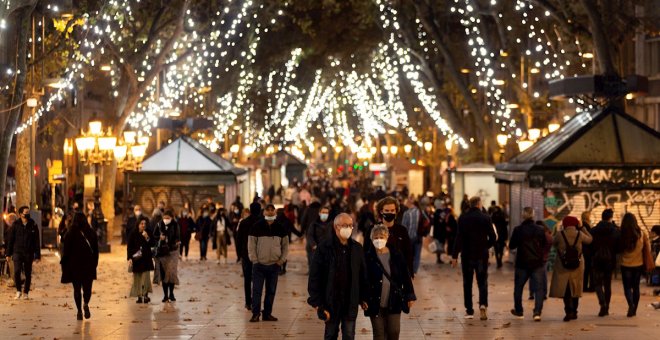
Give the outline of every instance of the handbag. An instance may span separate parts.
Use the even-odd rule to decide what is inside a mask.
[[[655,268],[655,262],[652,255],[648,238],[648,237],[644,232],[643,243],[643,249],[642,251],[644,267],[647,273],[653,271]]]

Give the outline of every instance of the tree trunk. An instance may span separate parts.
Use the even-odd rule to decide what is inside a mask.
[[[30,30],[31,19],[31,15],[37,2],[16,10],[16,12],[18,26],[16,31],[17,35],[17,49],[16,64],[17,73],[15,81],[15,90],[14,95],[10,103],[10,108],[23,102],[23,95],[27,71],[26,57],[27,57],[28,38]],[[0,141],[0,192],[3,198],[0,202],[0,210],[4,211],[4,195],[6,187],[6,180],[10,154],[13,137],[16,129],[23,106],[21,105],[9,112],[7,122]],[[0,241],[4,241],[4,219],[0,219]]]
[[[599,66],[600,72],[607,76],[619,76],[614,64],[610,47],[610,42],[607,36],[602,18],[595,3],[591,0],[581,0],[581,1],[589,19],[594,48],[595,48]]]
[[[114,224],[115,210],[114,206],[115,196],[115,183],[116,179],[117,163],[114,161],[108,165],[104,165],[100,167],[101,173],[99,178],[102,179],[100,184],[101,198],[101,208],[104,214],[105,219],[108,221],[107,232],[108,241],[110,244],[110,241],[114,235]]]
[[[31,166],[31,129],[27,129],[17,137],[16,150],[15,175],[16,185],[16,200],[15,204],[16,208],[23,206],[31,206],[31,181],[33,180],[33,176]],[[24,110],[23,115],[23,122],[26,121],[30,114],[30,110]]]

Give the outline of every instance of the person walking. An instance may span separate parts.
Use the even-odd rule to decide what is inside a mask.
[[[518,250],[515,261],[514,284],[514,308],[510,312],[515,316],[523,318],[523,311],[522,298],[524,286],[529,279],[534,283],[536,287],[541,287],[545,273],[544,260],[544,251],[547,241],[544,230],[534,222],[534,210],[530,207],[524,207],[522,214],[523,222],[513,230],[512,236],[509,245],[510,250]],[[544,300],[544,289],[535,289],[535,306],[533,312],[533,317],[534,321],[541,321],[541,316]]]
[[[134,215],[129,217],[125,225],[124,234],[122,240],[122,244],[127,244],[128,240],[133,232],[138,226],[141,220],[146,220],[149,225],[149,220],[147,216],[143,214],[142,207],[139,205],[135,205],[133,209]]]
[[[244,280],[244,287],[245,307],[248,311],[252,311],[252,272],[253,264],[249,258],[248,247],[248,241],[250,229],[261,217],[261,205],[257,202],[252,202],[249,208],[248,215],[239,221],[237,228],[237,235],[236,248],[242,267],[242,272]]]
[[[419,207],[417,202],[412,199],[407,199],[406,204],[408,209],[403,213],[402,224],[407,230],[410,241],[413,254],[413,268],[412,275],[414,276],[418,271],[421,261],[421,257],[422,243],[424,235],[419,235],[418,232],[420,225],[423,221],[428,219]]]
[[[414,278],[413,263],[413,257],[412,244],[408,235],[407,229],[402,225],[395,222],[396,218],[400,211],[399,203],[397,199],[391,196],[387,196],[379,200],[375,207],[381,224],[389,229],[389,236],[387,244],[390,249],[395,249],[403,255],[407,265],[409,274]],[[365,248],[373,247],[373,245],[370,239],[371,227],[365,235]]]
[[[547,264],[550,252],[552,248],[553,238],[552,232],[543,220],[537,220],[536,224],[541,227],[544,232],[546,240],[546,244],[543,250],[543,276],[542,280],[539,285],[534,280],[530,280],[529,291],[529,300],[533,300],[537,289],[542,289],[543,300],[547,300],[548,288],[548,282],[547,275],[548,277]]]
[[[487,270],[488,264],[489,249],[496,243],[496,234],[489,216],[483,213],[481,199],[478,197],[472,197],[469,201],[470,208],[463,213],[459,218],[458,223],[458,230],[452,256],[452,267],[455,268],[457,264],[458,255],[461,254],[461,262],[463,281],[464,305],[466,309],[466,313],[465,318],[472,319],[474,314],[472,295],[473,278],[476,274],[476,278],[479,292],[479,300],[480,320],[487,320],[488,294],[488,274]]]
[[[308,268],[311,268],[312,263],[313,255],[317,248],[323,241],[331,236],[329,228],[329,221],[328,221],[330,209],[326,206],[320,208],[318,216],[316,221],[311,224],[307,230],[306,237],[306,248],[308,263]]]
[[[621,223],[621,235],[619,241],[619,248],[622,252],[621,265],[621,271],[624,293],[628,306],[627,317],[635,317],[638,306],[640,297],[640,281],[642,273],[645,272],[643,248],[647,246],[650,250],[650,243],[648,233],[639,227],[636,217],[631,213],[625,213]]]
[[[18,211],[20,218],[13,222],[7,245],[7,254],[6,252],[7,261],[12,260],[13,264],[14,281],[16,290],[15,301],[21,298],[28,300],[31,286],[33,262],[38,262],[40,259],[40,240],[38,227],[34,220],[30,218],[30,209],[26,206],[21,206]],[[21,273],[25,273],[25,285],[22,287]],[[22,292],[20,288],[24,288]]]
[[[155,245],[155,239],[152,234],[148,231],[146,220],[141,220],[136,230],[135,228],[130,236],[129,234],[127,249],[127,259],[129,264],[132,269],[133,277],[133,284],[130,293],[130,297],[137,297],[137,303],[149,303],[150,301],[148,294],[153,291],[150,276],[150,272],[154,270],[153,256],[151,247]]]
[[[163,220],[157,224],[154,233],[154,237],[158,242],[156,256],[159,260],[158,262],[160,274],[164,296],[162,300],[163,303],[172,302],[176,301],[173,291],[175,285],[179,284],[178,271],[178,248],[180,245],[180,229],[176,221],[172,220],[174,216],[173,212],[168,210],[163,215]]]
[[[347,213],[339,213],[333,221],[333,231],[331,236],[319,244],[313,259],[308,280],[308,304],[316,309],[318,317],[325,322],[324,339],[329,340],[337,339],[341,328],[342,340],[354,340],[358,306],[362,306],[363,310],[368,310],[367,299],[368,290],[366,265],[363,248],[356,241],[351,238],[354,224],[352,218]]]
[[[289,242],[287,232],[283,226],[276,221],[276,210],[273,204],[268,204],[264,211],[264,218],[259,220],[251,227],[248,238],[248,257],[253,264],[252,309],[252,317],[249,322],[258,322],[261,313],[263,321],[276,321],[279,320],[272,315],[272,310],[275,297],[278,279],[280,270],[287,258]],[[265,283],[265,290],[264,307],[262,312],[261,305],[261,298],[264,287]]]
[[[77,320],[83,320],[83,308],[85,319],[89,319],[91,315],[89,307],[89,303],[91,298],[93,281],[97,279],[97,269],[99,257],[98,242],[97,234],[92,229],[83,213],[79,212],[74,215],[73,220],[64,237],[62,258],[60,262],[62,270],[61,283],[72,283],[74,299],[77,309]]]
[[[557,232],[552,243],[557,248],[558,259],[553,266],[553,274],[550,289],[550,297],[562,298],[564,303],[565,316],[563,320],[566,322],[577,319],[577,315],[579,300],[582,294],[583,283],[584,259],[582,255],[582,245],[592,243],[592,237],[587,231],[581,228],[579,221],[576,217],[570,216],[565,216],[562,221],[562,229]]]
[[[210,237],[213,224],[210,214],[209,207],[203,206],[201,209],[200,214],[196,222],[196,232],[195,239],[199,241],[200,245],[200,261],[207,261],[207,256],[208,244]]]
[[[368,307],[364,315],[370,317],[373,330],[373,339],[378,340],[399,340],[401,312],[408,314],[416,298],[411,278],[403,255],[395,249],[387,248],[387,242],[389,235],[388,228],[382,225],[378,225],[371,230],[370,238],[374,246],[367,249],[365,256],[367,269],[368,287],[367,303]]]
[[[583,292],[595,292],[593,285],[592,256],[592,252],[591,245],[584,244],[583,247],[583,254],[585,262],[585,266],[583,282]],[[582,228],[591,234],[592,227],[591,226],[591,210],[585,210],[581,215],[581,220]]]
[[[436,264],[444,264],[441,257],[445,250],[446,235],[447,213],[444,202],[440,199],[436,199],[434,203],[435,210],[433,214],[433,235],[434,239],[438,242],[439,246],[436,252]]]
[[[181,210],[180,215],[178,219],[178,223],[180,227],[181,241],[181,245],[179,248],[179,257],[185,256],[186,261],[188,257],[192,233],[196,228],[194,220],[192,216],[192,212],[185,208]]]
[[[229,231],[230,222],[226,215],[226,211],[224,207],[220,207],[217,211],[217,213],[212,225],[213,225],[212,231],[213,237],[215,241],[217,258],[217,264],[220,264],[222,259],[222,263],[227,264],[228,253],[227,249],[230,244]]]
[[[496,205],[496,201],[492,201],[488,211],[492,221],[496,228],[497,234],[497,240],[495,244],[495,253],[497,268],[501,268],[503,265],[503,259],[504,251],[506,247],[506,243],[508,239],[508,223],[506,214],[500,206]]]
[[[605,209],[602,213],[602,220],[590,231],[593,239],[591,246],[592,254],[591,263],[593,284],[600,306],[599,317],[603,317],[609,315],[609,308],[611,297],[611,286],[613,270],[615,269],[617,260],[616,256],[619,243],[620,233],[618,229],[612,222],[614,213],[612,209]]]

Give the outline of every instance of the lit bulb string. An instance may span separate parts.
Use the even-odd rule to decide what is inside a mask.
[[[396,63],[397,73],[401,73],[405,75],[413,91],[424,108],[427,113],[429,113],[443,135],[450,139],[464,148],[468,147],[467,142],[461,137],[455,134],[451,128],[444,119],[439,111],[437,101],[434,95],[428,91],[420,76],[420,66],[412,63],[408,48],[399,46],[396,40],[395,34],[400,28],[397,17],[397,11],[381,0],[374,0],[380,9],[380,21],[383,28],[386,32],[390,32],[389,40],[383,50],[394,54],[395,59],[391,64]],[[414,141],[419,145],[421,142],[415,137]]]

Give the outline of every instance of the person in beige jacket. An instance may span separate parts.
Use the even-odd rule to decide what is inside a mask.
[[[550,297],[563,298],[565,313],[564,321],[568,321],[577,319],[577,310],[583,287],[583,275],[585,266],[582,254],[582,245],[592,243],[592,237],[587,230],[581,227],[578,218],[571,216],[566,216],[562,221],[562,229],[555,234],[553,244],[556,248],[558,254],[563,254],[569,246],[574,244],[579,254],[580,260],[579,266],[574,269],[565,268],[560,258],[554,262],[552,280],[549,295]]]
[[[643,250],[644,245],[650,248],[649,236],[638,224],[635,216],[630,213],[626,213],[623,217],[621,225],[621,236],[619,242],[619,248],[622,252],[621,267],[622,281],[625,295],[628,306],[627,317],[635,317],[640,297],[640,282],[641,276],[644,271]]]

